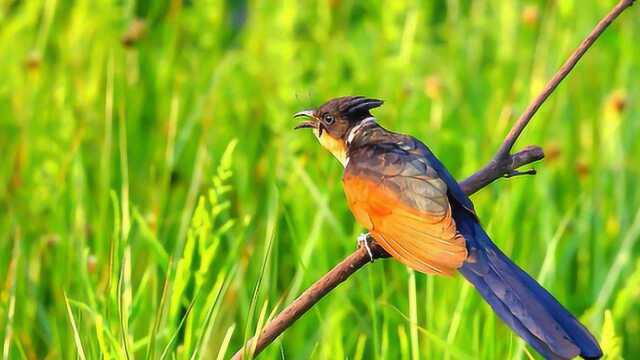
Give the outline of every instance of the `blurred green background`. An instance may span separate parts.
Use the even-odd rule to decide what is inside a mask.
[[[30,1],[0,0],[0,345],[4,359],[137,358],[227,358],[270,317],[354,249],[359,228],[348,211],[341,186],[341,166],[317,144],[310,132],[294,132],[292,114],[336,96],[362,94],[386,100],[374,113],[385,127],[417,136],[432,148],[456,177],[465,178],[490,159],[514,120],[591,28],[614,5],[614,0],[502,1],[286,1]],[[635,5],[610,27],[536,116],[516,146],[540,144],[548,157],[535,165],[539,175],[498,181],[473,197],[479,216],[497,244],[550,290],[599,337],[610,358],[640,354],[640,280],[639,106],[640,91],[639,8]],[[265,359],[494,359],[539,357],[519,341],[461,277],[439,278],[411,272],[389,259],[368,266],[318,304],[260,356]]]

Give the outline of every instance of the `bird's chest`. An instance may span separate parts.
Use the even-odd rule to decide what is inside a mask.
[[[319,135],[317,130],[314,130],[314,134],[322,146],[327,149],[344,167],[346,163],[346,146],[343,140],[334,138],[328,135],[326,132],[322,134],[322,136]]]
[[[349,208],[360,225],[371,231],[374,229],[374,222],[389,215],[393,206],[396,201],[383,192],[380,183],[375,179],[368,178],[359,174],[354,174],[347,168],[343,177],[343,183],[346,197]]]

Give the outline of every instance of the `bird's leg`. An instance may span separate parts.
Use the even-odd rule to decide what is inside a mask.
[[[358,236],[357,243],[359,248],[360,247],[364,247],[366,250],[372,263],[374,262],[374,257],[372,251],[370,247],[370,241],[371,243],[370,234],[368,233],[363,233]]]

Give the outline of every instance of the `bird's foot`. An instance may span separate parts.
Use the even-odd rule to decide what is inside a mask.
[[[358,236],[357,243],[359,248],[360,247],[364,247],[366,250],[371,262],[373,263],[375,259],[373,255],[372,251],[370,247],[371,240],[370,235],[369,233],[363,233]]]

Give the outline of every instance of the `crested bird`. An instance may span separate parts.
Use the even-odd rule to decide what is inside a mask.
[[[293,116],[306,118],[295,129],[310,128],[322,146],[335,156],[344,167],[343,184],[348,205],[357,222],[369,232],[359,237],[358,242],[365,246],[373,262],[367,240],[370,236],[396,260],[421,273],[441,275],[451,275],[458,272],[471,283],[499,317],[542,356],[548,359],[568,359],[578,356],[588,359],[598,359],[603,354],[596,340],[585,327],[546,290],[513,262],[494,244],[481,225],[472,203],[449,172],[427,146],[413,137],[389,131],[380,125],[370,111],[382,105],[384,101],[360,96],[346,96],[330,100],[317,108],[298,112]]]

